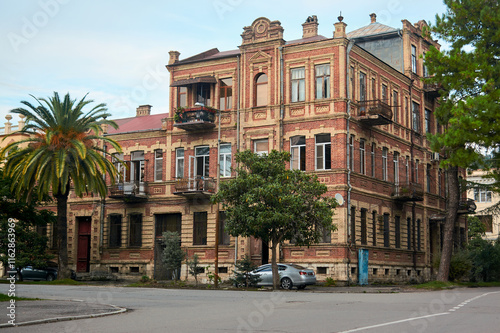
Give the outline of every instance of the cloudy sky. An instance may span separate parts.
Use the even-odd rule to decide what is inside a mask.
[[[168,73],[165,66],[168,62],[168,51],[179,50],[182,59],[215,47],[221,51],[237,49],[241,42],[241,35],[244,26],[249,26],[258,17],[266,17],[272,20],[279,20],[284,28],[284,39],[289,40],[301,38],[302,26],[308,16],[317,15],[319,23],[319,34],[329,37],[333,37],[333,26],[341,11],[349,32],[370,23],[369,13],[376,12],[378,22],[397,28],[401,28],[401,19],[407,19],[413,23],[424,18],[427,22],[435,22],[435,15],[446,10],[441,0],[389,0],[385,1],[373,0],[338,1],[326,0],[199,0],[181,1],[159,0],[123,0],[119,1],[103,0],[28,0],[16,1],[0,0],[0,127],[4,127],[5,117],[11,109],[21,106],[20,101],[24,100],[33,101],[29,94],[39,97],[48,97],[56,91],[63,95],[68,92],[74,98],[81,98],[88,92],[90,98],[99,103],[106,103],[114,118],[133,116],[138,105],[149,104],[153,106],[152,113],[168,112]]]

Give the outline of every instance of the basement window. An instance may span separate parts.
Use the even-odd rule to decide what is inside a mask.
[[[139,273],[139,267],[130,267],[130,273]]]
[[[218,273],[228,273],[228,268],[226,267],[218,267]]]
[[[326,267],[317,267],[317,274],[327,274],[328,270],[328,268]]]
[[[119,273],[119,268],[117,267],[110,267],[110,273]]]

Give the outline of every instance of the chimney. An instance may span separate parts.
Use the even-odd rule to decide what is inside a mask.
[[[176,51],[169,51],[169,54],[170,58],[168,64],[170,65],[175,63],[179,61],[180,52]]]
[[[142,105],[138,107],[136,111],[136,117],[145,116],[146,116],[150,115],[151,107],[153,106],[149,105]]]
[[[334,26],[335,27],[334,34],[334,38],[347,38],[346,29],[347,24],[343,22],[343,17],[341,14],[338,18],[339,22],[335,23]]]
[[[306,22],[302,24],[303,28],[303,34],[302,38],[306,38],[313,37],[318,35],[318,20],[316,15],[312,15],[314,16],[309,16],[306,20]]]
[[[373,13],[371,15],[370,13],[371,23],[376,23],[376,15],[377,14]]]

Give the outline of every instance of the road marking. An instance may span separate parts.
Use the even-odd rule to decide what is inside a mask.
[[[379,324],[370,326],[363,327],[345,331],[339,332],[337,333],[347,333],[360,331],[375,328],[392,325],[406,322],[416,320],[432,317],[450,314],[449,312],[443,312],[445,313],[441,313],[423,316],[419,317],[415,317],[396,321]]]

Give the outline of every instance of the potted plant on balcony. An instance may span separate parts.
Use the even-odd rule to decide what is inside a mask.
[[[177,123],[181,122],[183,117],[183,114],[185,110],[183,107],[177,107],[177,108],[174,114],[174,122]]]

